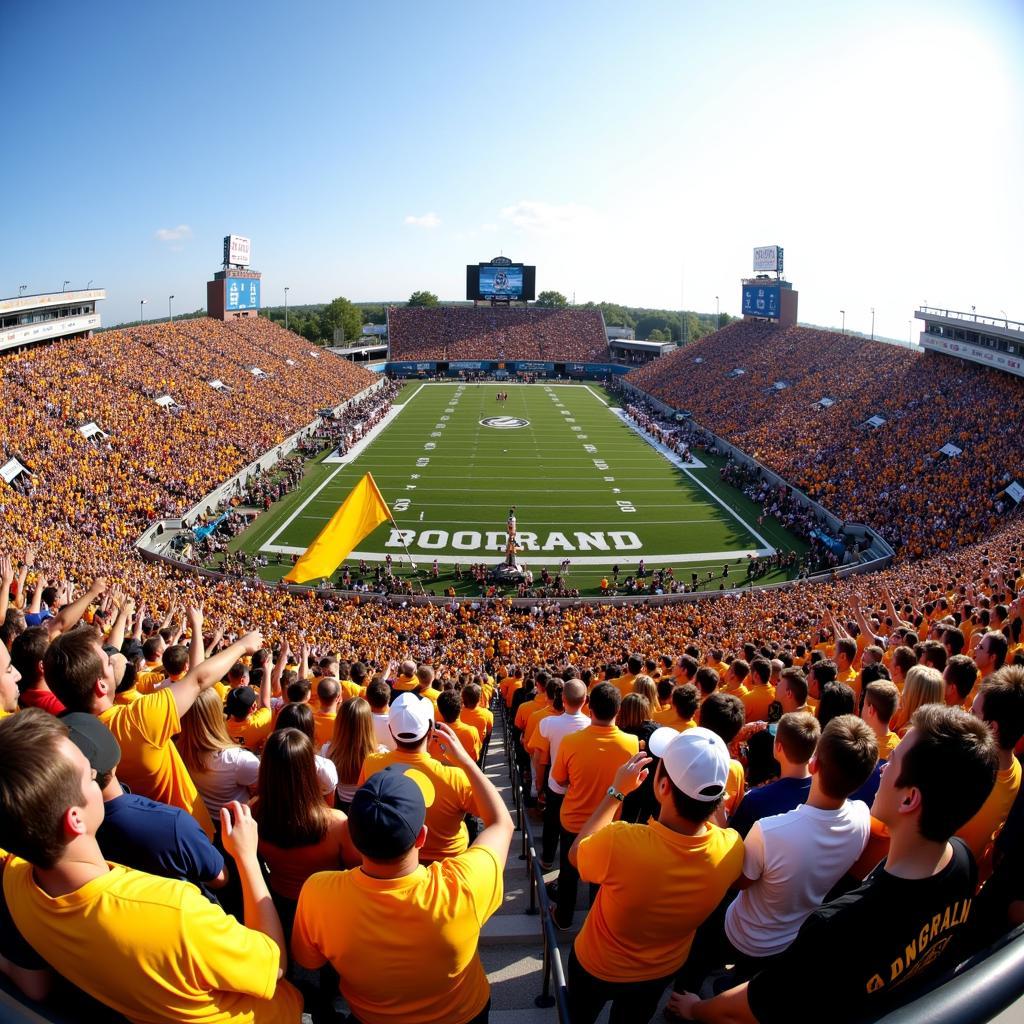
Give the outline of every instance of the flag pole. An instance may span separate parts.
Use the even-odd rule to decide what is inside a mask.
[[[384,498],[382,493],[371,473],[368,474],[373,486],[379,495],[384,506],[388,512],[389,519],[395,529],[398,533],[410,565],[413,572],[416,583],[420,586],[421,594],[425,595],[425,590],[421,580],[414,574],[418,571],[416,565],[405,541],[404,532],[398,525],[394,518],[390,505]]]

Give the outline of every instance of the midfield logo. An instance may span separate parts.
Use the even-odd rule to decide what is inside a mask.
[[[482,426],[500,429],[513,429],[525,427],[529,425],[529,421],[522,418],[510,416],[490,416],[479,421]]]

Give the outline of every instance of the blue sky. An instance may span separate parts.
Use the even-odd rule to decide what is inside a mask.
[[[373,3],[10,3],[0,11],[0,33],[7,43],[0,72],[8,145],[1,171],[0,296],[59,289],[63,279],[106,287],[105,322],[136,317],[141,296],[152,315],[201,306],[226,233],[249,234],[266,304],[316,302],[341,294],[358,301],[405,297],[419,287],[463,298],[465,264],[503,254],[538,266],[538,288],[635,305],[721,309],[736,313],[754,245],[782,243],[804,322],[837,323],[843,307],[850,327],[868,331],[874,305],[878,333],[905,338],[914,307],[923,302],[1024,318],[1016,263],[1024,226],[1021,169],[1024,165],[1024,6],[1013,0],[832,3]]]

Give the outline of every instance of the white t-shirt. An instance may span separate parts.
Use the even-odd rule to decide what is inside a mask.
[[[392,750],[396,749],[396,743],[389,727],[389,715],[386,713],[382,714],[372,713],[372,720],[377,743],[388,750]]]
[[[338,784],[338,775],[336,765],[328,758],[318,754],[315,757],[317,776],[321,791],[324,796],[334,792]]]
[[[260,760],[252,752],[241,747],[229,747],[210,756],[206,770],[190,774],[213,820],[218,820],[220,810],[233,800],[248,802],[250,798],[250,788],[257,784]]]
[[[559,715],[548,716],[540,721],[538,728],[542,736],[548,741],[550,753],[549,765],[555,764],[560,743],[568,735],[578,732],[592,724],[591,719],[581,711],[574,714],[564,712]],[[554,793],[564,795],[567,791],[567,786],[560,785],[554,780],[549,772],[547,786]]]
[[[739,894],[725,913],[725,932],[731,944],[748,956],[765,957],[783,952],[792,943],[805,919],[822,904],[825,896],[863,852],[870,834],[870,811],[862,801],[847,801],[837,810],[825,810],[804,804],[784,814],[767,817],[756,822],[744,840],[743,876],[758,880]]]

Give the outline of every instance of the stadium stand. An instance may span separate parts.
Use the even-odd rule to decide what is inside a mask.
[[[607,361],[608,348],[602,315],[599,310],[502,307],[389,307],[388,326],[392,360],[448,360],[477,359]]]
[[[780,328],[754,321],[738,321],[693,345],[631,373],[628,380],[668,404],[691,411],[695,420],[763,463],[842,518],[870,524],[903,554],[915,558],[978,541],[998,524],[997,495],[1024,471],[1024,450],[1013,432],[998,425],[1019,422],[1024,414],[1024,392],[1013,376],[934,353],[924,353],[832,332],[798,327]],[[949,443],[963,452],[948,458],[940,450]],[[885,421],[876,429],[864,424],[876,415]]]
[[[0,358],[4,453],[31,468],[24,490],[0,490],[0,846],[16,855],[4,863],[0,972],[31,997],[47,998],[50,963],[72,983],[131,1020],[236,1019],[298,1021],[300,1002],[317,1011],[340,989],[363,1023],[394,1022],[486,1021],[491,994],[476,946],[485,919],[500,911],[512,821],[454,732],[431,726],[440,693],[477,687],[502,715],[534,901],[547,908],[546,881],[527,837],[549,764],[569,786],[561,861],[602,891],[591,909],[582,890],[574,912],[584,921],[567,964],[567,999],[552,922],[543,927],[559,1010],[592,1021],[605,1000],[646,1008],[668,1005],[691,1014],[696,998],[676,976],[695,938],[735,972],[702,984],[705,998],[727,983],[725,1020],[741,998],[768,1020],[798,974],[801,996],[784,1010],[796,1019],[872,1020],[942,982],[959,1024],[996,1014],[1021,992],[1021,939],[978,961],[1024,914],[1024,808],[1018,751],[1024,732],[1024,521],[999,522],[988,497],[1022,457],[1002,423],[1020,413],[1020,385],[959,363],[812,331],[734,327],[635,375],[652,393],[679,406],[844,513],[899,530],[904,559],[885,572],[665,606],[486,602],[419,606],[289,593],[239,580],[208,581],[138,560],[131,543],[151,518],[180,514],[215,485],[331,405],[358,393],[375,378],[351,363],[311,355],[306,343],[262,320],[151,325]],[[351,817],[320,808],[314,745],[291,735],[288,767],[306,795],[274,820],[278,864],[294,832],[294,877],[358,851],[376,884],[318,873],[307,897],[262,881],[256,824],[240,804],[225,811],[213,841],[232,869],[222,878],[207,839],[194,827],[189,849],[206,851],[202,893],[172,866],[183,851],[155,828],[170,812],[145,802],[169,784],[180,799],[192,781],[171,739],[211,702],[252,709],[251,734],[313,722],[320,681],[326,693],[368,697],[375,716],[360,710],[360,750],[375,749],[386,696],[403,693],[385,723],[399,748],[373,763],[431,767],[435,803],[427,808],[415,778],[380,770],[351,799]],[[741,812],[754,749],[782,712],[811,713],[842,688],[856,705],[869,680],[891,677],[901,695],[908,671],[943,671],[949,652],[972,660],[979,679],[965,695],[948,678],[897,738],[869,699],[861,723],[835,718],[827,737],[844,732],[846,745],[886,743],[867,782],[818,777],[800,792],[814,810],[830,813],[862,798],[874,811],[863,850],[820,910],[808,906],[802,880],[784,877],[765,826],[750,820],[743,848],[727,814]],[[640,725],[672,708],[673,683],[698,680],[703,705],[692,719],[647,734],[664,767],[653,784],[661,818],[651,826],[615,821],[622,796],[639,784],[647,762],[614,723],[621,698],[647,706]],[[118,755],[138,786],[133,812],[163,875],[105,865],[99,821],[114,814]],[[526,747],[562,701],[553,676],[593,692],[602,719],[546,759]],[[763,750],[758,772],[798,818],[804,810],[791,785],[808,771],[806,754],[781,749],[777,768]],[[743,948],[773,905],[786,920],[787,951],[767,966]],[[419,867],[415,843],[430,816],[448,823],[462,853]],[[742,904],[746,931],[731,930],[725,906],[711,906],[740,873],[756,884]],[[684,935],[659,913],[656,882],[690,910]],[[45,709],[81,708],[73,749]],[[160,927],[125,924],[129,897],[160,911]],[[64,1019],[106,1019],[64,989]],[[927,733],[942,786],[929,788],[929,762],[909,758]],[[226,756],[237,789],[271,793],[267,777],[237,778],[238,758]],[[922,877],[870,874],[888,853]],[[598,758],[616,793],[588,785],[587,757]],[[424,748],[433,727],[450,766],[439,771]],[[369,931],[331,925],[333,900],[341,907]],[[748,699],[751,665],[771,700]],[[781,674],[813,667],[810,691]],[[385,881],[408,887],[409,899],[388,903]],[[964,451],[948,463],[933,455],[949,439]],[[93,443],[77,429],[94,421],[107,436]],[[120,917],[101,905],[100,890],[123,902]],[[874,433],[857,426],[875,413],[887,421]],[[911,829],[895,809],[904,798],[916,818]],[[988,993],[965,1011],[958,991]],[[687,903],[687,885],[700,887],[707,905]],[[859,932],[848,908],[871,908]],[[102,958],[81,957],[83,942],[108,951]],[[61,926],[49,924],[54,901],[61,901]],[[916,985],[889,987],[906,970]],[[96,913],[73,914],[95,898]]]

